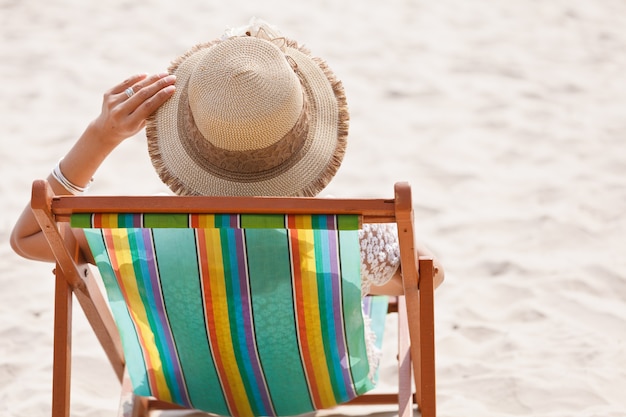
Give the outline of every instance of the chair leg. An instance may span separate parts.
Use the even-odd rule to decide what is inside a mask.
[[[398,417],[411,417],[413,414],[413,399],[412,376],[412,372],[409,331],[407,317],[406,303],[404,297],[402,296],[397,299],[398,321],[398,393],[399,408]]]
[[[72,317],[72,292],[69,285],[59,267],[55,268],[55,301],[54,324],[53,382],[52,391],[52,417],[69,417],[70,413],[71,349]]]
[[[436,387],[435,380],[436,376],[435,365],[434,293],[434,272],[433,259],[420,256],[419,263],[420,284],[419,287],[419,310],[420,322],[419,337],[420,353],[419,358],[414,358],[414,368],[416,384],[419,386],[418,391],[419,406],[422,417],[436,417]]]

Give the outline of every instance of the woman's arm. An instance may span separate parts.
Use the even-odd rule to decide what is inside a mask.
[[[173,94],[175,78],[167,73],[149,75],[143,74],[133,76],[109,90],[104,94],[101,114],[90,123],[82,135],[59,163],[60,172],[69,182],[80,188],[88,185],[95,172],[106,158],[121,142],[139,132],[145,125],[145,120]],[[25,258],[43,261],[54,261],[52,254],[28,203],[14,227],[10,239],[11,246],[16,253]],[[70,194],[70,192],[51,174],[47,179],[56,195]],[[129,98],[125,91],[131,87],[135,93]]]
[[[384,284],[378,286],[372,285],[369,293],[372,295],[385,295],[394,296],[403,295],[404,291],[402,277],[402,266],[400,266],[390,280]],[[433,258],[434,274],[434,282],[435,288],[443,282],[445,274],[444,273],[443,267],[439,261],[429,249],[419,242],[416,242],[417,257],[424,256]]]

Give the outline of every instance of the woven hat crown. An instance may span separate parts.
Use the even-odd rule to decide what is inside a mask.
[[[148,118],[146,129],[151,160],[161,179],[177,194],[210,195],[268,195],[313,196],[324,188],[339,168],[345,152],[349,117],[343,86],[324,61],[294,41],[283,36],[274,28],[256,19],[245,27],[229,29],[220,39],[196,45],[172,62],[168,72],[176,75],[176,89],[173,96]]]
[[[198,130],[211,145],[229,151],[245,151],[265,148],[276,143],[290,131],[301,116],[303,109],[303,93],[298,77],[282,51],[275,45],[265,40],[252,37],[235,37],[222,42],[207,50],[190,77],[188,87],[189,107]]]

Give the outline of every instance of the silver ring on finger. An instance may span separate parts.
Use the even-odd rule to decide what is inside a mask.
[[[124,92],[127,96],[128,98],[132,97],[135,93],[132,87],[128,87]]]

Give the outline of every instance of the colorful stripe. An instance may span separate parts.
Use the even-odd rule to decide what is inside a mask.
[[[338,231],[341,218],[334,216],[240,216],[203,214],[168,217],[89,215],[90,224],[111,227],[100,230],[87,230],[92,251],[98,251],[97,263],[107,280],[107,291],[111,300],[123,298],[128,310],[112,307],[120,329],[129,333],[122,339],[127,358],[141,358],[142,366],[128,366],[136,393],[222,415],[245,416],[296,415],[334,406],[351,399],[372,387],[366,353],[361,308],[359,246],[356,231]],[[140,219],[143,225],[188,223],[186,228],[119,228],[120,223],[135,224]],[[279,222],[282,227],[266,228]]]
[[[343,326],[341,291],[341,273],[337,247],[337,235],[334,231],[306,230],[289,230],[290,237],[294,296],[296,306],[297,328],[301,352],[313,402],[316,408],[327,408],[355,397],[350,374],[345,364],[348,353]]]
[[[228,229],[198,229],[197,234],[199,255],[203,267],[201,271],[204,295],[207,327],[213,355],[216,361],[221,383],[232,414],[241,416],[264,415],[274,415],[269,395],[262,371],[258,353],[254,344],[255,336],[252,322],[251,301],[245,256],[244,235],[242,230]]]
[[[178,214],[146,213],[142,214],[132,213],[77,213],[71,215],[70,223],[72,227],[79,228],[189,228],[239,228],[252,229],[258,228],[281,229],[342,230],[358,230],[360,222],[360,217],[356,215],[311,215],[289,214],[285,215],[267,214]]]
[[[104,239],[101,230],[87,228],[84,232],[101,275],[108,299],[119,331],[123,346],[126,365],[129,374],[136,394],[142,396],[148,396],[152,395],[145,380],[146,370],[141,347],[138,341],[136,330],[117,280],[116,271],[113,270],[110,258],[104,243]]]
[[[149,229],[116,229],[103,229],[104,242],[108,252],[112,268],[116,273],[119,288],[125,299],[141,345],[146,365],[148,383],[151,391],[164,400],[178,403],[189,406],[190,402],[185,391],[180,364],[177,357],[175,346],[165,310],[154,254],[154,247]]]
[[[320,249],[317,253],[316,259],[318,264],[323,265],[323,273],[318,274],[318,285],[329,284],[325,286],[325,300],[319,303],[326,305],[326,325],[322,328],[326,329],[325,347],[327,348],[327,357],[332,357],[328,365],[333,372],[333,389],[337,402],[341,403],[355,397],[350,374],[347,367],[343,366],[342,359],[348,356],[347,347],[343,331],[341,274],[339,258],[338,237],[334,230],[320,230],[315,233],[320,235],[321,245],[316,243],[315,247]]]

